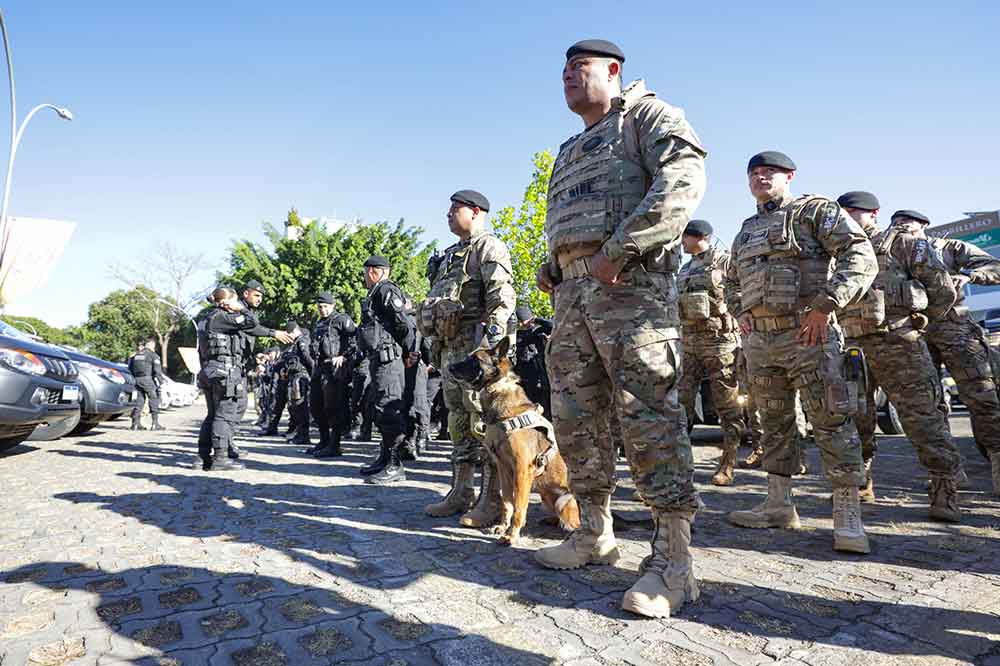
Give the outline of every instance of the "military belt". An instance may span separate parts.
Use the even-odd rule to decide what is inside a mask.
[[[752,325],[754,331],[765,332],[785,330],[794,328],[800,324],[800,318],[798,314],[789,314],[791,315],[776,316],[752,317]]]

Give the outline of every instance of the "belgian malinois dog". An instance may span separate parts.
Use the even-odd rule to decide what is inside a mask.
[[[511,545],[516,543],[525,524],[529,496],[532,490],[539,493],[543,502],[557,517],[561,528],[572,531],[580,526],[579,506],[569,489],[567,467],[554,442],[549,439],[550,425],[543,419],[537,419],[540,407],[529,400],[519,381],[508,356],[509,339],[505,338],[494,350],[477,350],[463,360],[449,366],[450,372],[459,382],[480,393],[484,420],[487,426],[486,448],[496,462],[501,490],[502,506],[500,522],[493,530],[504,544]]]

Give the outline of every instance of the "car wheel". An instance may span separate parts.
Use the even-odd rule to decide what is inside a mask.
[[[31,434],[30,432],[25,434],[4,438],[0,438],[0,452],[6,451],[15,447],[24,442]]]
[[[898,435],[903,433],[903,429],[896,409],[890,401],[885,410],[879,413],[877,417],[877,423],[882,432],[887,435]]]
[[[78,425],[80,418],[80,413],[78,410],[74,416],[57,421],[51,424],[44,424],[37,426],[33,432],[28,437],[28,441],[51,441],[56,440],[66,435],[74,429]]]
[[[73,430],[70,431],[69,435],[82,435],[92,430],[102,422],[84,421],[80,421]]]

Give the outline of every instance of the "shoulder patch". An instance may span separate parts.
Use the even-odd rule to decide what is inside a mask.
[[[245,316],[241,314],[235,318],[235,322],[238,323],[243,323],[245,320]]]
[[[930,252],[929,244],[925,239],[918,239],[915,244],[914,249],[914,262],[921,264],[926,263]]]
[[[392,305],[398,310],[403,309],[404,303],[403,299],[398,296],[394,295],[391,300]]]

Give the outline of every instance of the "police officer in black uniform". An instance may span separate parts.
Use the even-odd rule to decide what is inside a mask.
[[[551,391],[545,361],[546,345],[553,329],[552,322],[535,316],[528,305],[519,305],[515,310],[518,326],[516,345],[515,369],[530,400],[543,406],[545,416],[551,419]]]
[[[291,431],[290,441],[299,445],[310,445],[310,415],[308,402],[310,387],[310,379],[315,365],[312,353],[309,335],[295,322],[289,322],[286,326],[286,332],[293,338],[293,342],[282,353],[283,370],[287,379],[287,389],[286,393]],[[282,412],[278,411],[272,417],[275,428]]]
[[[253,329],[240,332],[244,339],[243,352],[243,368],[245,374],[249,374],[253,369],[256,362],[254,349],[256,337],[273,337],[283,344],[288,344],[292,342],[292,338],[286,332],[268,328],[259,324]],[[247,312],[255,313],[260,306],[265,295],[263,286],[258,280],[252,279],[247,281],[242,292],[241,303]],[[244,395],[239,407],[239,419],[241,422],[248,406],[246,394]],[[239,450],[235,449],[238,456]]]
[[[205,390],[207,415],[201,429],[199,448],[203,469],[215,471],[243,468],[243,464],[232,456],[234,430],[240,419],[240,405],[246,401],[246,377],[244,371],[244,349],[245,333],[260,326],[254,314],[246,309],[233,290],[219,287],[213,294],[214,307],[201,315],[196,322],[199,336],[199,355],[203,363],[198,382]]]
[[[375,425],[379,430],[381,437],[379,456],[371,463],[361,469],[366,483],[382,485],[406,480],[399,453],[408,428],[404,401],[405,369],[416,363],[420,356],[414,323],[405,311],[407,298],[400,288],[389,280],[390,264],[383,256],[373,255],[365,263],[365,284],[369,291],[362,305],[362,320],[357,332],[359,350],[368,358],[371,383]]]
[[[132,423],[131,430],[145,430],[141,423],[141,416],[145,402],[148,398],[150,411],[152,418],[151,430],[161,430],[165,428],[158,422],[159,412],[159,386],[164,380],[160,358],[154,350],[154,343],[152,339],[139,343],[136,353],[128,361],[129,370],[135,378],[138,397],[137,402],[131,413]]]
[[[430,404],[428,396],[429,366],[431,355],[431,345],[429,340],[421,335],[417,329],[414,310],[409,300],[406,304],[406,313],[414,327],[420,357],[414,363],[405,369],[404,401],[408,422],[406,437],[400,453],[404,461],[417,460],[427,444],[430,424]]]
[[[350,377],[351,360],[356,352],[356,325],[347,314],[336,312],[334,296],[329,292],[321,292],[316,299],[317,310],[320,317],[314,329],[313,340],[316,361],[310,384],[310,402],[312,414],[320,433],[320,441],[317,447],[308,451],[318,458],[331,458],[341,456],[341,439],[344,431],[350,424]]]

